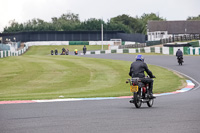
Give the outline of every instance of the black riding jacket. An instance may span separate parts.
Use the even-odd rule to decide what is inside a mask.
[[[181,50],[178,50],[176,53],[176,55],[177,57],[182,56],[183,56],[183,54]]]
[[[148,68],[147,64],[142,61],[138,60],[134,62],[131,64],[129,75],[133,78],[134,77],[144,78],[145,76],[144,71],[146,71],[146,73],[151,77],[149,78],[153,78],[153,74],[152,73]]]
[[[86,52],[87,48],[85,47],[83,47],[83,52]]]

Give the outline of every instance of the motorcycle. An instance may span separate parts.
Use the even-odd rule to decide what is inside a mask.
[[[78,51],[74,51],[74,54],[77,55],[78,55]]]
[[[146,77],[144,78],[133,78],[127,79],[129,80],[125,82],[128,83],[130,83],[130,90],[133,94],[133,98],[131,99],[130,103],[133,103],[134,104],[136,108],[140,108],[142,104],[143,103],[147,103],[148,107],[152,107],[154,102],[154,98],[150,98],[149,84],[144,82],[146,81],[145,80],[150,77]]]
[[[179,65],[183,65],[181,64],[185,61],[183,61],[183,57],[179,56],[177,57],[178,63]]]
[[[53,49],[52,51],[51,49],[51,55],[55,54],[54,53]]]

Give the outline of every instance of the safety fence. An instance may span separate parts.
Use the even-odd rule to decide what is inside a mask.
[[[8,50],[0,51],[0,58],[3,58],[11,56],[17,56],[21,55],[26,52],[29,46],[27,44],[24,48],[17,51],[12,51]]]
[[[184,55],[200,55],[200,47],[194,47],[196,48],[190,47],[144,47],[144,48],[128,49],[119,49],[107,50],[91,51],[87,51],[86,54],[103,54],[120,53],[157,53],[169,55],[176,55],[176,51],[179,49],[182,50]]]
[[[87,51],[86,54],[103,54],[120,53],[157,53],[169,55],[175,55],[177,50],[179,49],[182,50],[184,55],[200,55],[200,47],[146,47],[142,48],[128,49],[117,49],[105,50],[91,51]],[[2,58],[10,56],[18,56],[26,52],[29,47],[29,45],[24,45],[26,46],[22,49],[14,52],[9,50],[0,51],[0,58]]]
[[[171,42],[167,41],[166,42],[164,41],[163,43],[163,40],[159,40],[155,41],[146,41],[146,46],[150,46],[162,44],[166,45],[167,44],[171,44],[169,45],[174,44],[174,47],[176,47],[176,45],[179,45],[180,48],[181,46],[180,47],[181,43],[183,48],[185,44],[187,44],[192,47],[199,47],[200,45],[200,40],[196,41],[188,40],[190,42],[183,42],[179,41],[181,42],[176,42],[176,43],[173,41],[169,41]]]

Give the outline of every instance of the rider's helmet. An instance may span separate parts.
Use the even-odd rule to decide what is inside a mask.
[[[144,57],[141,55],[137,55],[136,58],[136,62],[137,60],[144,61]]]

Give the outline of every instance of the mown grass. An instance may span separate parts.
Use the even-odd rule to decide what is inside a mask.
[[[30,47],[30,50],[24,55],[45,55],[50,54],[50,51],[53,50],[57,49],[59,54],[60,53],[62,52],[62,48],[69,49],[69,51],[72,51],[73,53],[74,49],[79,49],[77,50],[82,52],[83,48],[84,45],[50,45],[48,46],[38,46]],[[86,47],[88,51],[97,50],[101,50],[102,48],[102,46],[100,45],[86,45]],[[106,46],[105,44],[103,47],[104,50],[107,50],[108,48],[107,44]]]
[[[128,77],[129,79],[128,73],[131,62],[125,61],[112,60],[104,59],[98,59],[74,56],[71,55],[67,56],[57,55],[59,56],[53,56],[49,55],[49,48],[54,48],[55,46],[50,47],[48,46],[36,46],[30,48],[28,52],[22,56],[14,57],[9,57],[0,59],[0,100],[21,100],[44,99],[55,99],[60,97],[58,96],[64,96],[64,98],[92,97],[111,97],[132,95],[130,92],[128,84],[124,84]],[[160,67],[149,65],[149,67],[156,77],[154,84],[154,93],[159,93],[173,91],[179,88],[185,80],[172,72]],[[94,46],[90,49],[99,49]],[[62,48],[63,46],[59,47]]]

